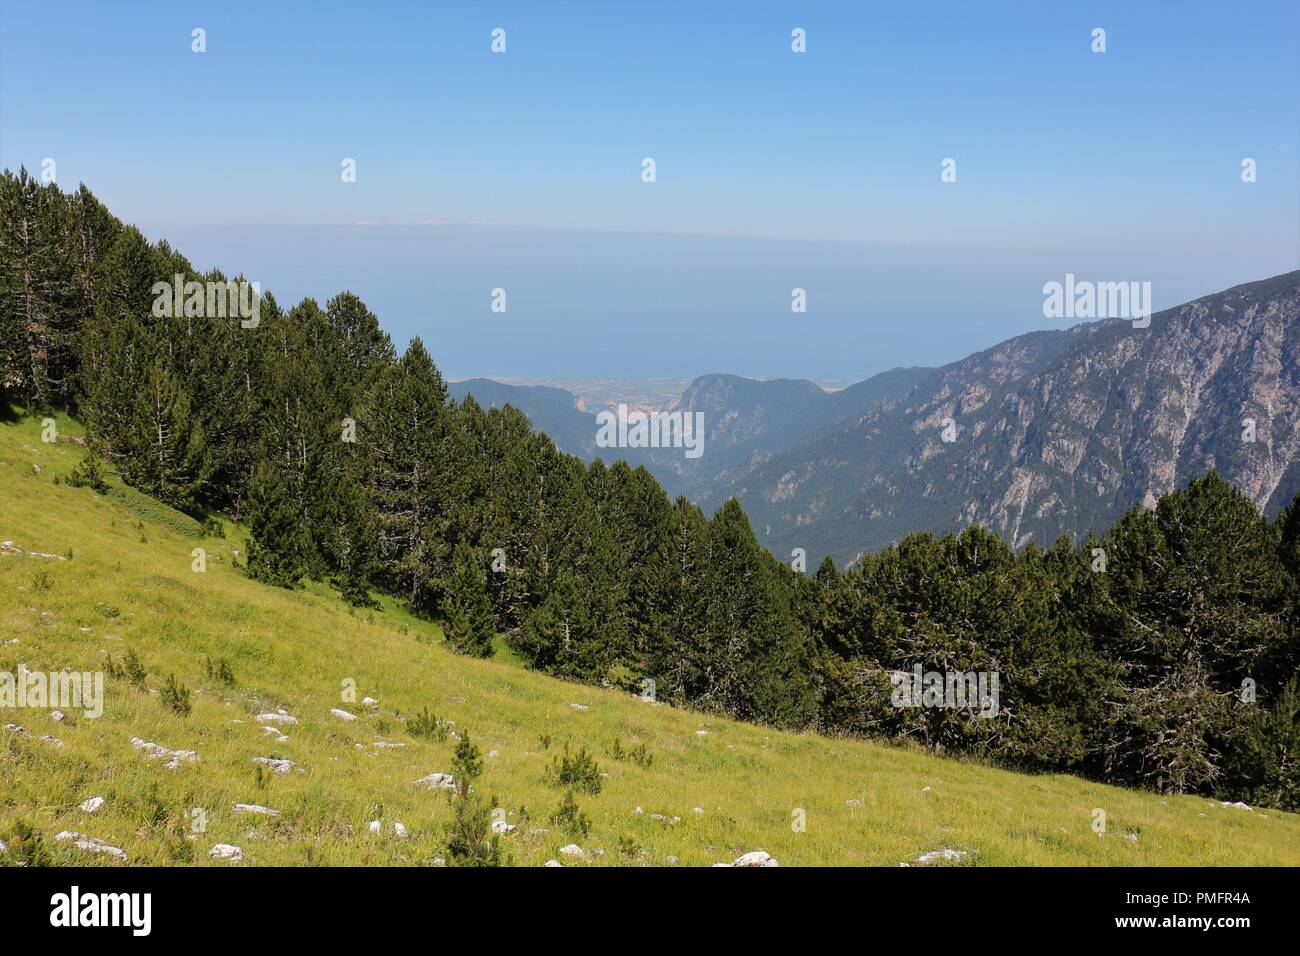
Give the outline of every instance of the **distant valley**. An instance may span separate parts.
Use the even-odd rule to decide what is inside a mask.
[[[473,379],[449,385],[458,400],[471,392],[482,405],[514,404],[568,453],[645,465],[672,495],[683,494],[711,511],[733,496],[742,502],[760,539],[782,559],[801,546],[813,562],[830,553],[841,565],[919,529],[941,533],[984,523],[1018,547],[1103,527],[1136,503],[1153,500],[1207,469],[1215,468],[1271,515],[1300,490],[1300,331],[1300,271],[1230,289],[1154,315],[1148,329],[1110,320],[1021,335],[941,368],[895,368],[833,393],[807,380],[759,380],[724,374],[701,375],[662,408],[704,414],[705,454],[693,461],[674,449],[596,449],[595,393],[612,405],[622,393],[607,382],[581,400],[570,389]],[[623,384],[632,407],[649,407],[654,388]],[[952,422],[952,442],[943,441],[944,419]]]

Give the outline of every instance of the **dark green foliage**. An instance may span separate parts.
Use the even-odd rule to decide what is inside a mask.
[[[566,788],[593,795],[600,794],[603,784],[599,767],[584,746],[572,754],[566,744],[562,755],[556,756],[546,774],[547,782],[554,786]]]
[[[645,744],[641,743],[629,749],[624,748],[620,738],[616,737],[611,748],[611,756],[617,761],[629,761],[647,770],[653,763],[653,756],[649,753]]]
[[[431,714],[426,705],[421,712],[408,720],[406,726],[408,733],[415,737],[440,741],[445,741],[449,733],[449,727],[446,722],[432,714]]]
[[[306,572],[306,546],[299,520],[280,470],[265,460],[258,465],[250,484],[249,503],[251,537],[248,556],[248,573],[254,579],[285,588],[295,587]]]
[[[499,844],[500,836],[492,832],[492,812],[493,806],[471,791],[483,768],[481,753],[466,733],[458,743],[452,763],[452,769],[455,785],[450,797],[454,818],[447,824],[446,835],[447,862],[453,866],[501,866],[505,861]]]
[[[41,833],[25,821],[19,820],[14,822],[5,839],[6,850],[0,853],[0,866],[29,867],[54,865]]]
[[[108,656],[105,669],[108,675],[115,678],[125,679],[129,683],[139,689],[143,689],[147,673],[143,664],[133,650],[129,648],[120,666],[114,662],[111,655]]]
[[[448,642],[464,653],[487,656],[498,633],[538,671],[770,725],[889,738],[1032,770],[1077,772],[1103,781],[1250,800],[1297,810],[1295,676],[1300,668],[1300,498],[1271,523],[1214,472],[1163,498],[1154,511],[1135,509],[1089,539],[1015,551],[988,530],[910,535],[840,571],[828,558],[810,575],[796,573],[765,551],[738,502],[728,501],[710,517],[683,498],[670,502],[646,470],[565,456],[516,409],[450,401],[441,373],[419,338],[399,358],[373,313],[351,292],[284,310],[264,291],[255,329],[228,315],[155,316],[156,282],[227,281],[217,271],[202,276],[174,249],[116,221],[85,188],[66,195],[21,171],[0,177],[0,409],[68,409],[86,420],[90,450],[68,481],[98,489],[192,538],[218,531],[179,512],[246,520],[251,536],[246,570],[255,579],[290,588],[305,578],[332,583],[355,606],[371,605],[375,591],[397,596],[419,615],[444,615]],[[896,706],[896,675],[919,665],[927,672],[998,675],[999,709]],[[499,861],[486,806],[466,790],[457,793],[453,862]],[[566,790],[599,791],[600,774],[589,754],[565,751],[547,775]],[[412,734],[440,739],[448,727],[425,710],[406,725]],[[108,673],[144,687],[144,666],[130,653]],[[615,741],[614,758],[649,766],[650,754]],[[879,443],[912,446],[911,431],[879,435]],[[482,771],[467,744],[464,786]],[[207,676],[229,684],[218,661]],[[1258,691],[1257,703],[1241,699],[1247,684]],[[110,466],[125,484],[104,483]],[[903,535],[886,522],[873,533]]]
[[[579,808],[572,789],[567,789],[560,805],[550,818],[550,822],[561,830],[568,836],[574,839],[584,839],[589,835],[591,824],[589,817]]]
[[[487,591],[485,579],[473,550],[462,542],[457,544],[453,555],[452,574],[442,601],[442,609],[445,622],[444,627],[448,643],[459,652],[477,657],[489,657],[492,652],[492,640],[495,635],[495,620],[492,603]]]
[[[214,661],[209,657],[204,657],[205,672],[209,679],[216,680],[229,687],[233,687],[236,682],[232,666],[226,658],[222,657]]]
[[[102,461],[96,452],[92,448],[82,460],[75,465],[68,477],[68,484],[74,487],[87,487],[98,492],[105,490],[107,486]]]
[[[177,682],[175,675],[171,673],[160,692],[160,698],[162,705],[179,716],[187,716],[191,713],[190,690],[185,686]]]

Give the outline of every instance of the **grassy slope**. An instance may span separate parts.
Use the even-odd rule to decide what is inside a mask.
[[[521,805],[532,818],[503,839],[515,864],[541,864],[570,841],[546,822],[562,795],[543,781],[550,756],[565,741],[591,749],[608,775],[601,795],[579,799],[593,823],[590,862],[701,865],[730,860],[745,850],[766,849],[784,864],[897,864],[942,846],[968,851],[976,864],[1300,864],[1300,816],[1225,808],[1210,800],[1125,791],[1061,776],[1026,776],[877,744],[770,731],[547,678],[505,661],[469,661],[444,650],[436,628],[392,606],[355,614],[323,587],[292,593],[252,583],[231,565],[240,538],[199,540],[181,517],[126,499],[54,484],[82,454],[74,443],[42,444],[37,421],[0,426],[0,537],[29,552],[73,553],[72,560],[0,555],[0,670],[98,669],[133,648],[149,669],[148,687],[156,689],[171,672],[193,689],[193,714],[176,717],[152,694],[107,678],[104,716],[57,724],[45,710],[0,711],[0,723],[19,722],[31,737],[0,730],[0,834],[21,818],[39,827],[58,862],[108,862],[50,839],[61,829],[77,830],[124,848],[133,864],[208,863],[207,850],[218,842],[238,844],[251,864],[420,864],[436,857],[448,810],[445,794],[417,789],[414,779],[449,769],[453,742],[419,741],[404,733],[402,716],[425,707],[469,730],[486,755],[482,791],[496,795],[519,824]],[[132,736],[199,753],[200,762],[171,771],[131,747]],[[261,735],[251,715],[281,706],[300,719],[280,745]],[[254,774],[254,756],[290,757],[301,769],[258,788]],[[655,760],[648,770],[609,757],[615,735],[631,746],[644,741]],[[231,659],[238,683],[232,690],[204,676],[206,655]],[[378,815],[409,827],[410,841],[371,837],[365,823]],[[345,678],[380,702],[374,710],[339,700]],[[235,814],[234,802],[264,804],[283,812],[276,820]],[[206,808],[207,830],[188,839],[190,807]],[[1100,838],[1089,829],[1094,806],[1106,809],[1111,830]],[[201,543],[209,553],[207,574],[191,572],[191,549]],[[95,794],[107,800],[93,817],[77,805]],[[806,811],[807,832],[792,832],[792,809]],[[336,705],[363,716],[352,724],[329,714]],[[399,749],[359,748],[384,739],[406,743]],[[640,847],[630,858],[619,854],[620,837]],[[676,825],[651,819],[652,812],[682,818]],[[39,739],[45,733],[63,739],[62,749]],[[66,435],[79,434],[75,423],[59,419]],[[46,572],[53,586],[37,589],[39,572]],[[545,753],[538,735],[555,739]]]

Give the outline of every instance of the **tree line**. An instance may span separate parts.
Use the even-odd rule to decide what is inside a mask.
[[[162,319],[153,313],[160,282],[229,282],[221,272],[198,273],[180,253],[116,219],[84,186],[71,193],[6,170],[0,180],[0,400],[12,413],[64,409],[86,422],[92,456],[111,465],[124,482],[192,515],[223,513],[251,528],[247,574],[285,588],[309,578],[329,582],[357,606],[389,593],[443,624],[449,643],[464,653],[487,656],[502,638],[535,668],[562,678],[653,694],[660,700],[774,726],[888,739],[1031,771],[1067,771],[1110,782],[1300,810],[1300,498],[1272,522],[1213,472],[1161,498],[1154,510],[1136,507],[1099,536],[1016,551],[979,526],[941,536],[919,532],[840,571],[829,558],[808,576],[777,560],[760,543],[734,499],[709,516],[684,498],[670,500],[646,470],[564,455],[517,410],[452,401],[434,360],[418,337],[399,355],[373,313],[352,293],[284,308],[265,290],[256,327],[197,308]],[[975,707],[897,707],[898,677],[918,665],[928,672],[997,674],[1000,698],[995,717]]]

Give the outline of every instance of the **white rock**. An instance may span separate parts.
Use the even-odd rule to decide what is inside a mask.
[[[58,710],[51,711],[51,718],[57,722],[61,722],[66,719],[66,715],[62,712]]]
[[[504,819],[494,819],[491,825],[491,829],[494,834],[503,834],[508,833],[516,829],[515,825],[507,823]]]
[[[731,865],[734,867],[775,867],[779,866],[777,861],[764,851],[750,851],[737,858]]]
[[[133,737],[129,739],[133,746],[146,752],[150,759],[166,759],[165,768],[175,770],[183,762],[196,762],[198,758],[197,752],[184,750],[170,750],[155,743],[145,741],[138,737]]]
[[[921,855],[914,862],[921,865],[929,865],[939,860],[943,860],[957,862],[965,858],[967,854],[963,851],[959,851],[947,848],[928,852]]]
[[[1228,808],[1235,808],[1249,810],[1253,810],[1250,806],[1243,802],[1237,801],[1239,802],[1222,802],[1221,806]]]
[[[290,760],[282,758],[260,757],[256,757],[254,762],[270,767],[276,775],[280,775],[287,774],[293,769],[294,765]]]
[[[7,851],[7,845],[2,838],[0,840],[0,853],[3,853]]]
[[[298,720],[287,713],[281,712],[272,712],[258,715],[254,718],[258,723],[297,724]]]
[[[706,730],[698,730],[694,732],[698,736],[707,736],[709,732]]]
[[[561,867],[564,865],[556,860],[552,859],[547,861],[542,865],[545,867]]]
[[[95,796],[84,801],[79,805],[80,809],[88,813],[94,813],[104,804],[104,798],[101,796]]]
[[[368,696],[362,700],[363,705],[368,706],[377,706],[378,702],[375,698]]]
[[[353,721],[358,720],[356,716],[346,711],[339,708],[331,708],[330,713],[335,716],[346,721]]]
[[[240,804],[235,804],[233,809],[237,812],[271,816],[274,817],[280,816],[280,812],[260,805]]]
[[[373,820],[368,823],[368,829],[371,834],[380,834],[382,831],[382,826],[380,820]]]
[[[210,849],[209,856],[214,859],[221,859],[228,860],[232,862],[240,862],[243,858],[243,850],[237,846],[226,844],[216,844]]]
[[[432,773],[415,781],[415,785],[421,787],[429,789],[452,789],[456,786],[453,775],[446,773]]]
[[[705,811],[700,807],[692,807],[692,813],[696,815],[703,815]]]
[[[393,824],[393,831],[395,836],[400,839],[405,840],[408,838],[409,834],[407,828],[399,821],[395,821]]]
[[[55,836],[56,842],[65,842],[71,840],[76,848],[98,854],[107,855],[121,862],[127,862],[127,855],[122,849],[109,845],[98,839],[73,831],[63,831]]]
[[[584,855],[582,848],[575,844],[570,844],[563,847],[558,850],[561,854],[578,858],[582,858]]]
[[[570,707],[578,711],[586,711],[590,708],[586,705],[578,703],[570,703]]]
[[[487,756],[490,758],[495,758],[499,756],[499,752],[495,750],[490,750]]]

